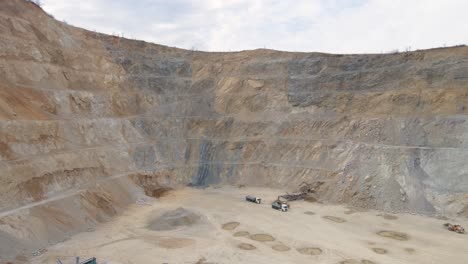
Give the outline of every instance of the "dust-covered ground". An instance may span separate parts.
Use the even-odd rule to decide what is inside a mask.
[[[376,211],[359,210],[335,205],[327,205],[303,201],[291,202],[291,211],[283,213],[272,209],[270,203],[284,191],[271,189],[222,187],[201,190],[189,188],[172,192],[159,199],[144,203],[135,204],[124,214],[90,232],[78,234],[71,239],[48,249],[46,253],[32,260],[32,263],[56,263],[58,257],[65,263],[72,263],[72,257],[78,255],[84,258],[95,256],[99,263],[115,264],[120,263],[273,263],[340,263],[349,264],[358,263],[367,264],[376,263],[387,264],[410,263],[439,263],[464,264],[468,263],[468,236],[447,231],[443,227],[444,222],[455,222],[468,227],[467,219],[456,219],[442,220],[415,215],[403,214],[388,214]],[[245,201],[244,196],[248,194],[256,195],[263,198],[263,203],[259,205]]]

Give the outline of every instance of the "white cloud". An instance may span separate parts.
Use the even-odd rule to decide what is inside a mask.
[[[45,10],[59,19],[75,25],[109,34],[121,31],[127,36],[167,45],[213,51],[222,51],[265,48],[295,51],[316,51],[336,53],[376,53],[409,47],[417,49],[468,43],[468,17],[465,13],[468,8],[468,1],[464,0],[302,0],[291,1],[277,0],[177,0],[170,1],[158,0],[97,0],[79,1],[43,0]]]

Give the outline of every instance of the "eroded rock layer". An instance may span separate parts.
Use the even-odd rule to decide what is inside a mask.
[[[89,224],[110,218],[149,189],[191,185],[232,184],[283,187],[293,190],[303,182],[323,182],[317,193],[321,200],[389,210],[468,215],[468,47],[457,47],[395,54],[339,55],[316,53],[296,53],[262,50],[226,53],[210,53],[184,50],[90,32],[56,21],[33,4],[20,0],[0,2],[0,217],[0,233],[26,241],[31,235],[22,227],[32,225],[46,225],[53,216],[60,228],[37,236],[44,243],[51,242],[50,236],[64,237],[63,233],[79,231]]]

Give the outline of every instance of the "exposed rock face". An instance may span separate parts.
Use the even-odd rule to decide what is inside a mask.
[[[395,54],[353,55],[335,55],[316,53],[293,53],[263,50],[228,53],[195,52],[109,36],[76,28],[54,20],[34,5],[21,0],[0,1],[0,217],[0,241],[3,231],[24,240],[30,235],[7,225],[13,223],[19,227],[31,224],[31,218],[43,226],[53,214],[58,224],[68,226],[67,232],[81,231],[89,223],[104,220],[114,215],[144,192],[139,186],[149,185],[175,187],[184,185],[237,184],[296,188],[303,182],[325,181],[317,192],[321,200],[389,210],[406,210],[425,213],[468,214],[468,47],[460,47]],[[40,237],[50,242],[50,233],[62,238],[64,231],[56,230]]]

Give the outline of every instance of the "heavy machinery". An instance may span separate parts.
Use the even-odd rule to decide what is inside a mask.
[[[319,191],[320,187],[326,182],[320,181],[318,181],[310,183],[303,181],[299,186],[299,191],[302,193],[315,193],[318,189]]]
[[[460,234],[464,234],[465,232],[464,228],[460,225],[456,224],[445,223],[444,226],[450,231],[456,232]]]
[[[262,203],[261,202],[261,198],[256,197],[254,196],[248,195],[245,197],[246,201],[248,201],[258,204]]]
[[[288,194],[278,196],[278,201],[281,197],[282,198],[287,201],[291,201],[302,200],[306,199],[308,197],[308,193],[304,192],[300,193],[296,193],[292,194],[286,193]]]
[[[273,200],[272,207],[274,209],[279,210],[283,212],[287,212],[289,209],[289,204],[285,201],[281,201],[279,198],[281,197],[278,197],[278,199],[274,201]]]

